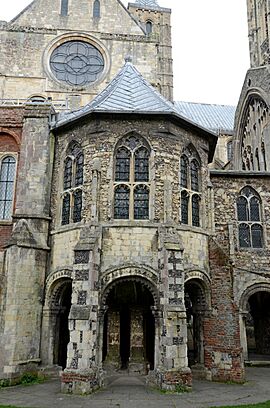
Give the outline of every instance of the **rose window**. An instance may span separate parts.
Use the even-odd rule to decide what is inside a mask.
[[[104,60],[100,51],[91,44],[83,41],[70,41],[62,44],[53,51],[50,58],[50,67],[55,77],[59,80],[71,86],[83,86],[95,82],[101,75],[104,69]]]

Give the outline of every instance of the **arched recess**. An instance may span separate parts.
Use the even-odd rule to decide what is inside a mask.
[[[72,286],[71,271],[61,271],[54,274],[48,278],[46,287],[45,298],[45,302],[43,314],[42,339],[42,347],[43,363],[48,364],[59,365],[64,369],[66,366],[67,352],[67,348],[69,341],[69,333],[68,318],[71,306]]]
[[[108,284],[104,289],[102,293],[102,301],[104,313],[100,329],[100,349],[102,352],[102,361],[107,370],[123,369],[127,369],[131,372],[143,374],[154,368],[155,362],[155,351],[158,347],[156,334],[157,326],[154,315],[158,304],[158,292],[156,287],[145,277],[133,275],[119,277]]]
[[[246,289],[240,299],[240,326],[241,344],[243,348],[245,360],[270,360],[270,285],[269,281],[264,283],[258,283],[251,286]]]
[[[205,319],[210,308],[211,297],[210,294],[210,280],[205,273],[197,271],[191,271],[186,275],[185,284],[185,304],[187,316],[188,353],[188,363],[190,367],[199,366],[204,365],[204,356],[205,332]]]
[[[242,105],[236,127],[236,143],[234,147],[234,167],[240,170],[249,171],[269,171],[268,163],[270,152],[270,145],[269,141],[270,131],[269,108],[268,97],[259,90],[253,89],[249,91]]]

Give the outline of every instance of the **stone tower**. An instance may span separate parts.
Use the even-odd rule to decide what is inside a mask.
[[[262,66],[269,63],[270,60],[269,55],[269,38],[270,8],[270,4],[268,0],[255,1],[253,0],[247,0],[248,20],[249,37],[250,51],[250,60],[252,68]]]

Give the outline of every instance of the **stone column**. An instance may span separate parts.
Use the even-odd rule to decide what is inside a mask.
[[[102,385],[103,380],[99,360],[100,353],[98,348],[99,344],[98,340],[99,328],[98,322],[99,310],[99,298],[98,269],[100,262],[100,241],[101,231],[93,226],[89,226],[81,230],[80,239],[74,250],[74,269],[73,273],[74,277],[72,284],[72,303],[69,318],[70,342],[68,346],[67,361],[67,368],[63,371],[61,379],[62,383],[61,387],[63,392],[82,394],[91,393]]]
[[[248,348],[247,344],[246,325],[246,320],[248,312],[243,312],[239,314],[239,318],[240,334],[240,340],[243,352],[243,357],[244,361],[247,360],[248,360]]]
[[[139,373],[145,373],[145,368],[144,343],[143,310],[141,309],[132,308],[130,312],[131,312],[130,319],[130,327],[131,331],[130,336],[130,356],[129,371]]]
[[[40,347],[42,308],[45,278],[47,263],[48,243],[51,174],[52,160],[50,149],[49,120],[52,106],[46,104],[38,105],[29,104],[25,106],[21,148],[17,183],[15,216],[14,217],[15,223],[10,241],[7,246],[5,258],[5,274],[7,278],[4,324],[4,333],[0,344],[5,350],[6,361],[4,367],[4,372],[7,377],[19,377],[23,371],[36,370],[40,362]]]
[[[112,310],[108,309],[107,336],[107,354],[105,362],[105,367],[108,368],[116,369],[120,368],[120,310]]]
[[[169,227],[159,230],[160,237],[161,255],[160,264],[162,267],[161,272],[161,299],[162,311],[160,343],[160,365],[156,369],[156,380],[160,388],[170,390],[176,390],[178,386],[185,387],[190,387],[192,382],[191,372],[188,366],[187,349],[187,328],[186,313],[184,301],[184,273],[182,261],[182,257],[183,249],[179,234],[172,228]]]

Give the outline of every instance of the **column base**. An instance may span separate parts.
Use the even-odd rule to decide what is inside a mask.
[[[151,386],[156,386],[162,390],[170,391],[175,392],[181,392],[190,391],[192,387],[192,374],[190,368],[187,367],[180,370],[175,370],[167,371],[156,369],[148,374],[147,380],[147,384]]]
[[[103,370],[96,369],[82,370],[74,370],[66,369],[62,372],[61,377],[61,392],[65,393],[74,394],[79,394],[81,395],[90,394],[102,387],[104,382],[103,379]]]

